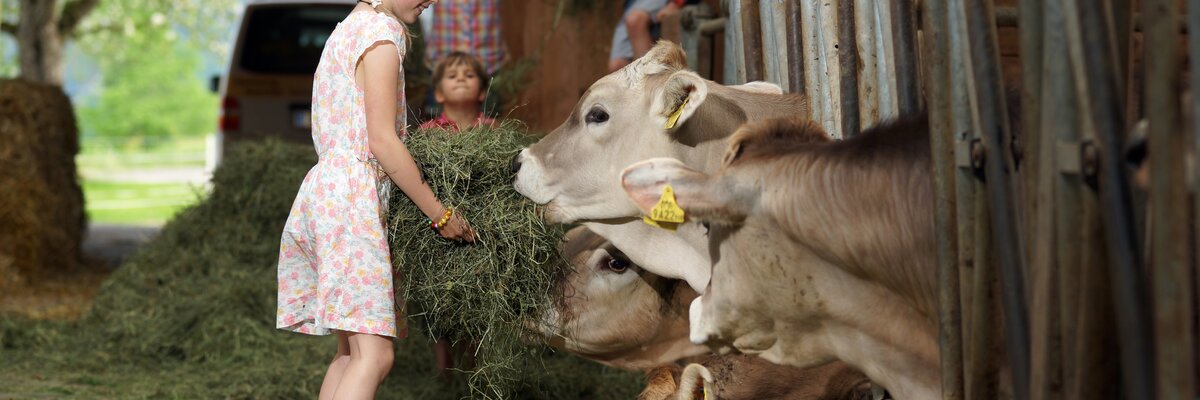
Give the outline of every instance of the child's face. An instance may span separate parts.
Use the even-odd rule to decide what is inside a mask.
[[[414,23],[425,9],[431,7],[439,1],[437,0],[392,0],[387,6],[394,15],[400,20],[405,23],[410,24]]]
[[[438,103],[469,104],[477,104],[483,101],[485,95],[481,89],[482,79],[468,63],[459,63],[454,65],[447,66],[435,92],[435,98]]]

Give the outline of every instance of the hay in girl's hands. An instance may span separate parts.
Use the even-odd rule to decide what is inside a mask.
[[[524,364],[533,350],[521,344],[522,320],[536,315],[548,305],[553,270],[560,264],[557,246],[563,232],[560,227],[546,225],[536,214],[534,205],[513,189],[510,161],[532,139],[511,123],[496,127],[478,127],[454,134],[441,129],[418,131],[409,138],[406,145],[423,170],[437,197],[463,215],[478,234],[475,245],[458,244],[444,239],[430,228],[430,222],[400,190],[393,189],[389,214],[389,237],[394,265],[406,299],[408,315],[430,334],[454,341],[479,342],[476,369],[471,371],[470,382],[474,394],[489,397],[508,397],[518,383]]]

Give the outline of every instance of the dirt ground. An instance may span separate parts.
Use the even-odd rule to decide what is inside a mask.
[[[85,260],[83,266],[75,271],[60,272],[20,287],[9,289],[0,294],[0,314],[13,314],[38,319],[71,320],[82,316],[88,309],[100,286],[111,272],[140,246],[157,234],[159,227],[150,227],[115,225],[94,225],[89,228],[83,246]]]

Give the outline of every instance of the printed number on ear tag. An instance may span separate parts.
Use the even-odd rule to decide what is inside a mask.
[[[643,217],[643,221],[650,225],[671,231],[675,231],[678,225],[684,222],[685,216],[684,210],[677,203],[674,194],[673,189],[670,185],[666,185],[658,202],[652,209],[649,216]]]
[[[665,129],[673,129],[681,116],[684,109],[688,103],[691,97],[687,97],[680,105],[668,118],[665,125]]]

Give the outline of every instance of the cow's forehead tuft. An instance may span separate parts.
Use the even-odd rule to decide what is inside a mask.
[[[625,86],[634,89],[639,89],[643,87],[648,76],[658,74],[667,70],[668,68],[665,64],[652,60],[647,57],[642,57],[618,71]]]

